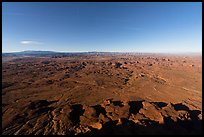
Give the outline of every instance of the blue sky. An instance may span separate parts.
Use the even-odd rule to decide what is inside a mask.
[[[169,2],[159,3],[158,2],[150,3],[133,2],[133,3],[99,2],[95,3],[91,2],[81,3],[73,3],[69,2],[65,3],[59,2],[60,3],[27,2],[9,3],[3,2],[2,5],[2,52],[9,52],[29,50],[41,50],[73,52],[77,51],[104,51],[127,52],[202,52],[202,3],[195,2],[195,3],[190,2],[176,3]]]

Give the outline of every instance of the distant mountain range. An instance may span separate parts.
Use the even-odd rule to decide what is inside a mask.
[[[48,51],[32,51],[28,50],[30,51],[15,52],[9,53],[2,53],[2,57],[12,57],[27,56],[42,56],[43,55],[44,56],[54,54],[56,54],[56,52]]]
[[[141,55],[145,55],[150,54],[148,55],[158,54],[156,53],[150,53],[134,52],[99,52],[95,51],[87,52],[62,52],[46,51],[38,51],[28,50],[26,51],[18,52],[6,53],[2,53],[2,57],[54,57],[54,58],[70,56],[87,55],[107,55],[124,54]],[[166,54],[173,55],[171,54],[184,55],[188,55],[186,54],[193,55],[197,55],[200,53],[160,53],[162,54]]]
[[[6,53],[2,53],[2,57],[14,57],[29,56],[63,56],[78,55],[87,55],[102,54],[111,54],[120,53],[118,52],[99,52],[95,51],[87,52],[62,52],[46,51],[35,51],[30,50],[26,51],[18,52]]]
[[[60,57],[78,55],[99,54],[111,54],[108,52],[98,52],[94,51],[90,52],[62,52],[46,51],[35,51],[29,50],[27,51],[18,52],[6,53],[2,53],[2,57],[25,57],[29,56],[34,57],[43,57],[41,56],[45,57],[43,56]]]

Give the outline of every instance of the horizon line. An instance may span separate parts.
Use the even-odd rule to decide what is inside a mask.
[[[177,54],[181,53],[179,54],[190,53],[197,53],[201,54],[200,53],[202,54],[202,51],[180,51],[174,52],[176,51],[172,52],[164,52],[160,51],[162,52],[158,52],[152,51],[153,52],[147,51],[60,51],[44,50],[24,50],[22,51],[5,51],[7,52],[2,51],[2,53],[11,53],[22,52],[29,51],[34,52],[38,51],[43,52],[50,52],[65,53],[79,53],[88,52],[92,52],[105,53],[103,52],[110,53],[152,53],[156,54],[160,53],[163,54],[161,53],[170,54]]]

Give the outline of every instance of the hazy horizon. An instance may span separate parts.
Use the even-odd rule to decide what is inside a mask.
[[[28,50],[43,51],[70,52],[90,52],[94,51],[99,52],[131,52],[154,53],[202,53],[202,3],[198,2],[173,2],[169,3],[163,2],[158,2],[154,3],[150,2],[129,2],[125,3],[115,2],[90,2],[55,3],[37,2],[17,2],[2,2],[2,53],[7,53],[24,51]]]
[[[101,52],[105,52],[110,53],[108,52],[113,53],[142,53],[146,54],[144,53],[161,54],[202,54],[202,51],[198,52],[146,52],[132,51],[127,52],[119,51],[115,52],[117,51],[61,51],[47,50],[21,50],[23,51],[18,51],[4,52],[2,50],[2,53],[11,53],[22,52],[31,51],[31,52],[35,51],[33,52],[38,51],[52,52],[63,53],[76,53],[91,52],[96,52],[100,53]]]

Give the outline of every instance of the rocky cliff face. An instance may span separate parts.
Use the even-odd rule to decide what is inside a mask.
[[[106,99],[103,103],[91,106],[81,105],[83,104],[64,105],[56,107],[58,101],[49,102],[45,100],[38,100],[30,103],[23,108],[11,121],[12,124],[8,125],[3,130],[3,134],[13,134],[18,135],[27,134],[29,135],[33,134],[38,135],[79,135],[83,134],[88,135],[98,135],[102,134],[108,135],[112,134],[116,135],[125,134],[189,134],[201,134],[201,122],[202,118],[201,111],[197,110],[191,110],[186,106],[181,103],[173,104],[174,103],[156,102],[149,102],[144,100],[136,101],[115,101],[111,99]]]

